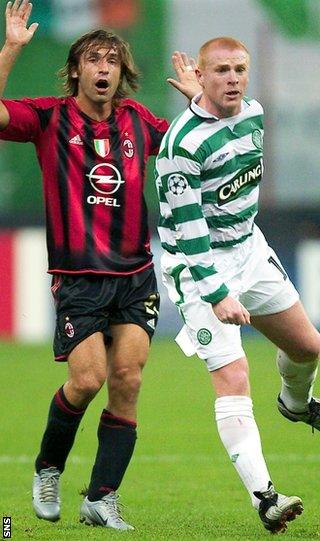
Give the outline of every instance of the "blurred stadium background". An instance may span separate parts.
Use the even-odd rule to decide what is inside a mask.
[[[136,62],[141,71],[141,89],[137,97],[157,114],[171,119],[186,106],[186,101],[164,81],[172,73],[170,57],[173,50],[181,49],[195,56],[200,45],[212,36],[233,35],[246,43],[252,54],[252,71],[248,94],[262,101],[266,112],[265,155],[265,176],[261,188],[261,208],[258,222],[301,292],[304,303],[315,324],[320,325],[320,188],[319,183],[320,161],[319,143],[320,125],[319,75],[320,57],[320,0],[185,0],[67,0],[34,0],[33,21],[40,21],[40,27],[32,43],[23,52],[8,83],[6,95],[12,98],[24,96],[49,95],[61,93],[55,73],[64,63],[71,41],[82,33],[94,27],[110,25],[130,42]],[[46,274],[46,259],[41,180],[33,145],[0,143],[0,164],[1,170],[0,193],[0,339],[16,338],[29,341],[50,339],[53,327],[53,311]],[[150,212],[149,220],[154,235],[153,246],[156,262],[160,256],[156,232],[157,210],[151,160],[146,188]],[[178,325],[178,319],[174,309],[163,295],[159,334],[172,333]],[[4,11],[5,1],[0,3]],[[4,29],[1,15],[2,35]]]
[[[32,19],[41,23],[35,39],[23,52],[10,78],[6,95],[12,97],[60,94],[56,73],[64,63],[71,40],[96,26],[112,26],[129,41],[142,75],[138,98],[156,114],[171,119],[186,106],[186,100],[164,82],[172,73],[170,56],[174,49],[183,50],[194,56],[202,43],[214,36],[231,35],[245,42],[251,51],[252,71],[248,94],[263,101],[266,115],[265,152],[265,176],[261,186],[260,225],[299,289],[306,307],[315,324],[320,328],[320,140],[319,68],[320,64],[320,0],[33,0],[34,10]],[[0,512],[12,516],[12,538],[17,541],[36,540],[56,540],[105,539],[105,532],[76,526],[80,490],[88,481],[96,439],[96,422],[106,394],[101,392],[84,418],[62,482],[63,519],[57,526],[37,520],[31,512],[31,479],[34,460],[45,421],[49,398],[63,380],[63,368],[50,360],[54,317],[49,287],[51,278],[46,274],[46,255],[41,180],[33,146],[0,142],[0,356],[2,391],[0,395],[0,469],[1,485]],[[177,314],[163,291],[160,324],[145,372],[139,410],[139,436],[135,457],[120,489],[128,508],[125,515],[138,529],[131,535],[140,540],[249,540],[269,538],[248,504],[248,497],[229,462],[211,422],[212,394],[204,363],[186,359],[170,339],[179,326]],[[253,361],[250,368],[256,416],[271,474],[282,492],[299,494],[305,501],[305,514],[291,526],[286,539],[304,541],[319,539],[319,440],[306,426],[296,426],[276,414],[275,398],[279,388],[279,377],[274,367],[275,347],[250,335],[245,338],[246,352]],[[157,206],[153,183],[153,164],[150,160],[146,188],[156,265],[160,252],[156,234]],[[6,0],[1,0],[0,33],[3,39],[3,16]]]

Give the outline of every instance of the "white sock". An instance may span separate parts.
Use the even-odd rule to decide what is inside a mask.
[[[255,508],[258,508],[260,501],[253,494],[254,490],[263,492],[267,490],[270,477],[262,452],[260,437],[258,429],[254,419],[251,398],[246,396],[224,396],[215,400],[215,413],[218,431],[221,439],[225,447],[230,458],[249,494]]]
[[[278,350],[277,355],[277,364],[282,380],[282,386],[280,396],[287,408],[292,411],[297,412],[302,412],[307,410],[312,396],[313,385],[317,374],[317,369],[318,361],[303,363],[297,363],[292,361],[282,350]]]

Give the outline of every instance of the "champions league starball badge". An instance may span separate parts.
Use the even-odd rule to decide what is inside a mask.
[[[189,186],[187,180],[183,175],[176,173],[175,174],[171,174],[168,179],[168,188],[170,192],[177,196],[182,195],[188,187]]]

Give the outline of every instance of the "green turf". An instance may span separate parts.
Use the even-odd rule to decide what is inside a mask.
[[[53,393],[65,378],[66,366],[51,362],[51,347],[7,344],[0,344],[1,381],[0,412],[0,514],[12,516],[12,540],[17,541],[33,540],[50,541],[75,541],[126,538],[141,540],[245,540],[270,539],[270,534],[264,530],[250,504],[249,499],[225,453],[212,420],[213,402],[209,379],[204,364],[195,358],[186,359],[172,342],[155,340],[145,372],[139,410],[139,437],[134,458],[122,484],[120,493],[125,504],[124,517],[137,528],[134,532],[120,533],[100,528],[89,528],[79,524],[78,515],[81,498],[78,493],[88,482],[96,445],[96,424],[106,398],[103,391],[91,405],[83,421],[62,480],[62,517],[59,523],[53,524],[37,520],[33,515],[31,507],[31,483],[33,463],[45,423],[49,401]],[[250,360],[252,391],[265,454],[273,480],[281,492],[300,495],[304,501],[305,511],[288,529],[284,537],[289,540],[320,540],[319,501],[320,433],[312,434],[308,427],[286,421],[276,412],[275,399],[280,386],[274,360],[275,350],[266,341],[250,339],[244,343]]]

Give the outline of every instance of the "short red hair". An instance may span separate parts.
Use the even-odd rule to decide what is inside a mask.
[[[250,56],[249,52],[246,46],[240,41],[234,38],[230,37],[226,37],[222,36],[224,37],[219,37],[211,39],[202,45],[199,51],[198,59],[198,63],[201,68],[203,68],[205,63],[205,58],[208,51],[209,50],[220,46],[230,50],[241,49],[248,55],[249,60]]]

